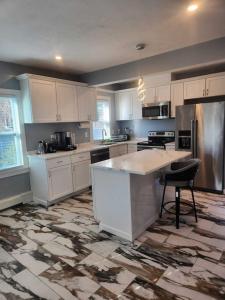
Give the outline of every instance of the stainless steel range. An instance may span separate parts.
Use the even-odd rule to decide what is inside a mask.
[[[167,143],[174,142],[175,140],[175,132],[173,131],[149,131],[148,134],[148,139],[147,141],[139,142],[137,145],[137,150],[139,151],[147,149],[155,149],[153,148],[161,149],[165,149],[165,144]]]

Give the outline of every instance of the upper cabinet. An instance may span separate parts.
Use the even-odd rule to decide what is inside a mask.
[[[176,111],[176,106],[183,105],[184,103],[184,99],[183,90],[184,90],[183,86],[184,86],[182,82],[178,82],[180,83],[172,83],[171,86],[171,117],[175,117]]]
[[[76,87],[72,85],[56,82],[56,86],[57,104],[58,115],[57,118],[58,121],[62,121],[69,122],[78,121],[78,113],[77,94]]]
[[[38,123],[55,122],[57,118],[56,88],[54,81],[49,81],[34,79],[30,79],[26,82],[23,82],[22,91],[24,90],[27,96],[23,103],[24,109],[24,116],[25,122],[30,123]]]
[[[122,91],[124,92],[120,92],[116,93],[115,97],[116,111],[116,120],[131,120],[132,118],[132,92],[130,91]]]
[[[126,91],[116,93],[115,101],[116,105],[116,120],[128,120],[141,119],[142,117],[142,103],[139,101],[137,91],[136,89],[132,90]]]
[[[225,75],[222,76],[219,75],[215,76],[211,76],[213,77],[208,76],[205,78],[198,79],[184,82],[184,99],[193,99],[197,98],[214,96],[225,95]]]
[[[206,96],[210,96],[225,95],[225,74],[224,76],[220,76],[210,77],[206,79]]]
[[[205,96],[205,79],[195,79],[197,80],[188,81],[184,82],[184,99],[191,99],[203,97]]]
[[[87,87],[85,84],[77,85],[78,83],[61,80],[58,79],[34,75],[24,74],[17,77],[20,81],[23,102],[24,120],[25,123],[40,123],[63,122],[89,121],[95,119],[96,111],[96,100],[95,89]]]
[[[143,102],[144,104],[149,103],[161,102],[170,101],[170,84],[166,85],[165,85],[153,87],[146,87],[145,95],[146,95],[145,99]]]
[[[161,102],[170,101],[171,96],[170,93],[170,83],[169,85],[165,85],[156,87],[155,98],[156,102]]]
[[[78,120],[82,122],[83,121],[94,121],[96,118],[96,92],[94,88],[89,88],[81,86],[78,86],[77,89],[78,109]]]

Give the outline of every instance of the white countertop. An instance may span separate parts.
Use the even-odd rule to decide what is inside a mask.
[[[146,140],[143,138],[137,138],[139,139],[130,140],[122,142],[118,142],[110,145],[104,145],[92,143],[83,143],[78,145],[76,150],[70,151],[58,151],[55,153],[49,153],[38,155],[37,156],[36,151],[32,151],[28,152],[28,157],[35,157],[41,159],[51,159],[65,156],[77,154],[84,152],[89,152],[93,150],[108,148],[120,145],[127,144],[136,144],[141,141]]]
[[[167,150],[151,149],[153,150],[145,150],[129,154],[103,161],[91,165],[92,168],[98,168],[111,170],[116,171],[120,171],[128,173],[142,175],[146,175],[165,167],[171,164],[172,162],[189,157],[190,156],[190,152]]]

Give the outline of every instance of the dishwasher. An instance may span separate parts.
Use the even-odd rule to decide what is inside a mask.
[[[90,156],[91,154],[91,164],[106,160],[110,158],[109,153],[109,148],[102,148],[104,149],[100,149],[91,151]]]

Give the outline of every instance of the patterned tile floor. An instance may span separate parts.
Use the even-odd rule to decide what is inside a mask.
[[[51,207],[48,211],[41,207],[29,205],[22,205],[0,212],[0,299],[90,299],[94,300],[109,299],[191,299],[199,300],[218,299],[225,299],[225,197],[206,193],[195,192],[198,208],[199,221],[196,225],[193,216],[183,216],[181,228],[176,230],[174,224],[174,216],[166,214],[152,226],[135,242],[131,243],[104,232],[98,232],[98,226],[93,217],[91,193],[86,192],[78,196],[66,200]],[[190,200],[189,191],[182,192],[182,199]]]

